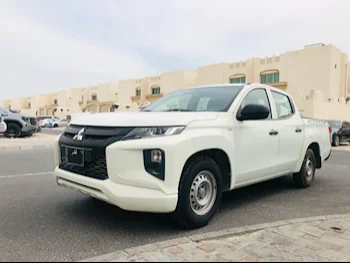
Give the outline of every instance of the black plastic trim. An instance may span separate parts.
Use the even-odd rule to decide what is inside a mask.
[[[143,151],[144,163],[144,167],[147,172],[153,176],[159,179],[164,181],[165,179],[165,163],[166,159],[165,156],[165,152],[161,149],[160,149],[154,148],[156,149],[148,149]],[[162,161],[160,164],[156,164],[151,162],[151,152],[154,150],[158,150],[162,152]],[[159,171],[156,170],[159,169]]]

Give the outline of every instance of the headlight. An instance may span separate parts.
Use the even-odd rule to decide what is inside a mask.
[[[185,126],[178,126],[176,127],[156,127],[136,128],[134,129],[129,133],[125,136],[124,136],[122,140],[129,140],[145,138],[152,138],[160,136],[166,136],[177,135],[181,133],[185,128]]]

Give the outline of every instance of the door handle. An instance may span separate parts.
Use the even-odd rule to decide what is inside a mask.
[[[302,131],[302,129],[300,128],[298,128],[294,131],[297,133],[301,133]]]
[[[275,130],[271,130],[269,134],[273,136],[280,134],[279,133],[279,132]]]

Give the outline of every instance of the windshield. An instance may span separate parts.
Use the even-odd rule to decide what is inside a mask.
[[[196,112],[224,112],[228,110],[235,99],[241,90],[243,89],[244,85],[236,85],[234,86],[225,86],[211,87],[197,88],[177,91],[171,93],[160,99],[154,103],[142,109],[141,111],[158,112],[173,111]]]
[[[0,107],[0,114],[9,114],[10,112],[4,108],[2,107]]]
[[[328,121],[329,125],[333,128],[340,129],[342,124],[342,122],[340,121]]]

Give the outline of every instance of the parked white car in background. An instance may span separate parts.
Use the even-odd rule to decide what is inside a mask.
[[[5,133],[7,129],[7,125],[6,124],[3,120],[3,117],[0,116],[0,133]]]
[[[40,116],[37,118],[41,121],[39,123],[42,128],[45,128],[49,126],[49,120],[52,119],[52,116]],[[54,117],[54,122],[56,122],[57,123],[59,119],[58,117]]]
[[[62,119],[56,122],[54,122],[54,126],[53,126],[54,128],[63,127],[67,127],[68,125],[68,123],[66,119]]]
[[[67,120],[65,119],[59,119],[58,117],[54,117],[52,125],[53,128],[64,127],[68,126]],[[42,116],[37,118],[41,119],[40,120],[40,126],[43,127],[49,127],[49,122],[52,117]]]
[[[286,92],[261,84],[240,85],[218,85],[177,91],[167,95],[139,112],[133,113],[90,114],[77,116],[55,144],[56,166],[55,174],[58,185],[67,187],[102,200],[130,211],[165,213],[172,213],[179,224],[186,228],[197,228],[207,225],[219,209],[223,192],[292,174],[297,186],[304,188],[310,187],[314,181],[315,173],[331,155],[331,148],[329,126],[326,122],[302,118],[292,98]]]

